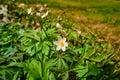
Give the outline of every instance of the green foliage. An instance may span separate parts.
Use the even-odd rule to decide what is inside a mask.
[[[37,7],[33,8],[34,12],[35,11],[33,15],[27,14],[27,10],[29,6],[22,8],[17,7],[17,3],[13,5],[12,10],[14,11],[9,11],[9,15],[7,15],[8,19],[12,18],[9,22],[3,21],[5,20],[0,19],[0,68],[0,79],[3,80],[70,80],[71,78],[75,80],[110,80],[119,79],[120,70],[116,72],[117,68],[115,68],[119,61],[113,60],[114,56],[118,53],[113,47],[114,44],[108,42],[108,43],[101,42],[97,41],[97,38],[93,34],[88,31],[87,33],[81,31],[81,33],[73,27],[72,23],[68,21],[64,20],[60,20],[53,15],[47,15],[46,17],[42,18],[35,15],[36,11],[37,13]],[[65,47],[65,51],[59,50],[57,50],[55,45],[54,44],[58,36],[62,36],[68,43],[68,47]],[[60,22],[62,27],[58,28],[56,27],[56,23],[57,23]],[[59,44],[57,47],[63,46],[63,43]],[[23,11],[19,10],[23,8]],[[40,13],[44,14],[44,11]],[[75,75],[70,75],[73,74]]]

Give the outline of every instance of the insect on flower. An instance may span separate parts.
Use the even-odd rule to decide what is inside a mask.
[[[56,49],[56,50],[60,50],[61,49],[63,51],[65,51],[67,46],[68,46],[68,43],[66,42],[66,38],[64,38],[58,37],[58,41],[54,41],[53,43],[57,46]]]

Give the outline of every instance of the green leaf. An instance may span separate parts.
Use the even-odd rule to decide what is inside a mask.
[[[23,34],[23,37],[25,37],[38,41],[40,41],[40,37],[35,30],[28,30],[27,32]]]
[[[57,30],[54,28],[50,28],[52,29],[48,29],[46,32],[49,37],[54,37],[52,36],[57,37],[58,35]]]
[[[13,80],[17,80],[19,72],[17,71],[15,75],[13,76]]]
[[[28,72],[28,77],[32,77],[33,80],[42,80],[42,68],[41,63],[34,59],[30,62],[28,60],[26,63],[26,67],[25,65],[24,70]]]
[[[100,72],[99,68],[94,64],[90,62],[88,62],[87,65],[89,69],[88,75],[92,75],[97,76]]]
[[[71,31],[68,36],[69,40],[75,40],[75,42],[78,38],[78,36],[77,32],[73,31]]]
[[[67,71],[64,76],[63,75],[62,80],[68,80],[69,75]]]
[[[90,50],[85,52],[83,57],[87,59],[88,59],[93,55],[95,54],[96,50],[94,49],[88,49]]]
[[[82,78],[86,76],[88,72],[88,68],[85,66],[81,66],[79,65],[77,66],[73,69],[77,74],[78,77]]]
[[[46,39],[46,34],[44,30],[40,30],[38,33],[38,34],[42,41],[44,41],[45,37]]]
[[[55,77],[53,73],[52,72],[49,76],[49,80],[56,80]]]

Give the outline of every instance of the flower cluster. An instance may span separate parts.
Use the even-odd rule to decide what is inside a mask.
[[[4,5],[0,5],[0,14],[4,15],[3,16],[2,21],[7,23],[8,21],[9,23],[8,15],[7,10],[8,12],[7,5],[3,6]]]

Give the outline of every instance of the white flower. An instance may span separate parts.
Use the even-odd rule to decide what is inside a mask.
[[[60,24],[58,23],[56,23],[56,28],[62,28]]]
[[[8,23],[10,22],[8,18],[9,17],[4,16],[2,20],[3,22]]]
[[[41,6],[42,7],[38,10],[41,12],[45,9]]]
[[[42,15],[38,12],[37,11],[36,16],[39,16]]]
[[[28,8],[30,9],[27,9],[27,13],[31,15],[34,14],[32,12],[32,8]]]
[[[81,31],[80,30],[76,30],[78,34],[81,34]]]
[[[58,37],[58,41],[56,41],[52,42],[56,45],[57,45],[56,50],[58,50],[62,49],[62,51],[65,51],[67,46],[68,46],[68,43],[66,42],[66,38],[64,38]]]
[[[8,12],[7,5],[3,6],[4,5],[0,5],[1,11],[0,9],[0,14],[4,14],[2,15],[7,16],[7,10]]]
[[[42,15],[41,18],[45,18],[48,14],[48,11]]]

